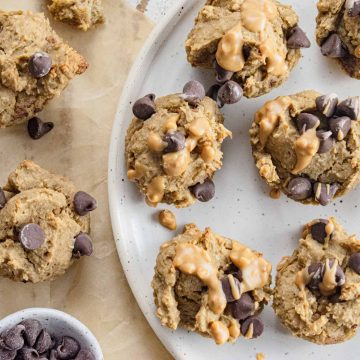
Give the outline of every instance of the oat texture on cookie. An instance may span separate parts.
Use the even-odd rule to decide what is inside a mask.
[[[334,217],[329,219],[317,219],[305,225],[298,247],[291,256],[284,257],[277,267],[276,285],[274,293],[273,307],[281,322],[291,331],[293,335],[319,344],[336,344],[349,339],[356,334],[360,321],[360,241],[353,235],[349,235],[342,227]]]
[[[256,114],[250,131],[251,143],[255,162],[260,174],[271,187],[280,189],[293,200],[308,204],[320,204],[324,206],[330,203],[333,198],[341,196],[353,189],[359,183],[360,167],[360,124],[359,120],[360,108],[360,98],[356,96],[340,101],[335,93],[322,95],[314,91],[305,91],[294,95],[281,96],[266,103]]]
[[[270,285],[271,281],[271,265],[263,258],[261,254],[236,241],[226,238],[214,233],[209,227],[202,232],[193,223],[185,226],[183,233],[162,245],[158,255],[152,284],[157,311],[157,315],[163,325],[176,330],[179,326],[211,338],[219,345],[228,342],[234,342],[241,335],[248,339],[256,338],[262,334],[264,326],[258,316],[271,297]]]

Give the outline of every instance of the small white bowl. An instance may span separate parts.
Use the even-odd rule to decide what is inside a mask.
[[[104,360],[104,358],[98,341],[89,329],[77,319],[61,311],[49,308],[28,308],[9,315],[1,320],[0,321],[0,333],[16,325],[25,319],[33,318],[39,321],[49,332],[49,333],[59,337],[67,335],[73,337],[80,343],[82,348],[89,349],[94,355],[96,360]]]

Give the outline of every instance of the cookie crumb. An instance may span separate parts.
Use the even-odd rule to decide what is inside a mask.
[[[159,223],[164,227],[170,230],[176,230],[177,226],[176,219],[175,215],[169,210],[161,210],[159,213]]]
[[[262,353],[257,353],[256,356],[256,360],[265,360],[265,355]]]
[[[279,188],[272,188],[270,192],[270,194],[269,194],[272,199],[279,199],[281,195],[281,192]]]

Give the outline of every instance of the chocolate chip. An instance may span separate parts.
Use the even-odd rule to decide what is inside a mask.
[[[11,350],[5,349],[0,347],[0,360],[14,360],[17,354],[17,351],[15,350]]]
[[[299,114],[296,120],[297,126],[298,129],[301,134],[308,130],[313,128],[319,125],[320,123],[320,119],[316,116],[312,114],[308,113],[303,113]]]
[[[95,360],[95,357],[91,351],[86,349],[81,349],[77,356],[76,356],[74,360]]]
[[[238,268],[232,263],[226,268],[227,269],[223,272],[226,274],[231,274],[235,277],[241,282],[242,280],[242,271]]]
[[[241,332],[243,336],[247,336],[245,335],[247,334],[251,324],[253,325],[252,337],[250,338],[256,338],[260,336],[263,332],[264,328],[264,326],[260,319],[259,319],[256,317],[248,317],[241,325]]]
[[[339,187],[339,185],[335,183],[333,184],[325,184],[318,182],[317,181],[314,185],[313,191],[315,195],[315,200],[319,202],[322,206],[325,206],[330,203],[337,191]]]
[[[64,336],[60,344],[57,349],[57,353],[58,359],[65,360],[71,359],[75,357],[79,353],[80,349],[80,346],[78,342],[73,338],[68,336]]]
[[[231,314],[235,319],[242,320],[247,318],[252,314],[255,309],[254,301],[248,293],[243,293],[240,298],[240,299],[234,302],[232,302],[228,304],[228,308]]]
[[[45,76],[50,72],[52,65],[52,60],[49,54],[48,54],[44,52],[35,52],[29,59],[28,65],[31,75],[36,78],[41,78]]]
[[[42,246],[45,240],[45,234],[41,227],[39,225],[32,223],[24,225],[20,228],[19,233],[19,240],[23,247],[27,250],[35,250]]]
[[[5,195],[5,194],[2,188],[0,186],[0,209],[3,209],[7,201]]]
[[[49,360],[58,360],[57,351],[55,350],[51,350]]]
[[[184,149],[185,147],[185,141],[186,141],[185,137],[183,133],[178,131],[174,131],[176,132],[170,132],[165,135],[164,141],[168,144],[166,148],[162,151],[165,153],[177,152]]]
[[[82,256],[91,256],[93,252],[93,247],[91,239],[86,233],[81,233],[75,237],[74,247],[73,252],[73,257],[78,258]]]
[[[204,99],[205,95],[205,90],[203,86],[199,81],[193,80],[185,84],[184,88],[183,89],[183,97],[185,101],[194,106],[198,104]]]
[[[42,330],[37,340],[35,345],[35,349],[41,354],[45,353],[47,351],[52,348],[53,344],[54,344],[50,334],[45,330]]]
[[[337,115],[342,116],[346,116],[350,118],[352,120],[357,120],[360,114],[360,97],[356,96],[358,97],[352,97],[345,100],[340,103],[337,108],[336,113]]]
[[[219,97],[218,99],[218,94],[220,87],[220,85],[214,84],[207,90],[206,95],[207,96],[212,99],[216,102],[218,107],[221,108],[225,105],[220,101]]]
[[[327,237],[326,228],[327,223],[328,225],[328,220],[324,219],[319,219],[317,223],[313,224],[310,229],[313,239],[322,244],[326,243],[325,242],[325,238]]]
[[[54,128],[54,123],[50,122],[44,122],[40,119],[37,117],[33,117],[28,121],[27,128],[29,136],[33,139],[39,139],[49,132]]]
[[[224,104],[233,104],[237,103],[241,99],[243,95],[243,91],[240,85],[234,81],[230,80],[220,87],[218,94],[219,100]]]
[[[343,117],[331,118],[329,121],[329,126],[335,138],[339,141],[343,140],[347,135],[351,127],[351,120],[350,118],[346,116],[341,116]]]
[[[289,33],[287,41],[287,47],[291,49],[308,48],[312,45],[311,44],[308,38],[305,33],[299,26],[296,26],[290,30]]]
[[[321,263],[312,263],[308,268],[308,273],[310,277],[310,280],[307,286],[312,292],[319,291],[319,286],[322,281],[324,274],[324,265]]]
[[[134,104],[132,108],[133,113],[135,117],[142,120],[146,120],[150,118],[156,111],[155,99],[155,95],[153,94],[149,94],[137,100]]]
[[[331,150],[333,147],[335,143],[335,139],[332,136],[332,132],[330,131],[320,130],[316,132],[316,134],[320,141],[320,143],[318,151],[319,154],[325,153]]]
[[[216,82],[219,84],[223,84],[231,79],[234,73],[234,72],[227,70],[223,68],[215,61],[214,64],[214,66],[216,74]]]
[[[355,272],[360,275],[360,253],[353,253],[349,258],[348,266]]]
[[[337,286],[341,286],[345,284],[345,274],[341,267],[338,264],[336,269],[335,276],[335,281]],[[332,260],[329,260],[329,267],[332,268],[334,263],[334,259],[330,259]]]
[[[16,359],[23,360],[39,360],[39,353],[34,349],[29,347],[25,347],[21,349],[18,352]]]
[[[78,215],[83,216],[97,208],[97,202],[92,196],[85,192],[81,191],[80,191],[75,194],[74,199],[74,206],[75,210]]]
[[[215,193],[215,185],[212,180],[208,179],[203,182],[204,183],[199,183],[192,187],[190,189],[195,198],[202,202],[206,202],[210,200],[214,197]]]
[[[38,337],[42,330],[42,326],[40,322],[38,320],[32,319],[26,319],[19,324],[25,326],[24,335],[24,336],[28,345],[31,347],[33,347]]]
[[[359,15],[360,15],[360,1],[356,0],[346,0],[345,4],[345,8],[348,12],[348,15],[351,17],[355,17]]]
[[[338,303],[342,301],[340,300],[341,294],[341,287],[337,287],[335,293],[329,296],[328,298],[329,302],[335,304],[333,303]]]
[[[226,275],[221,279],[222,288],[225,295],[226,299],[228,303],[238,300],[234,298],[232,288],[229,277],[230,276]],[[239,280],[235,277],[233,277],[235,287],[236,287],[239,293],[239,296],[241,293],[241,284]]]
[[[335,112],[337,104],[338,104],[338,98],[336,94],[332,93],[330,94],[324,95],[316,98],[315,103],[316,101],[316,106],[318,111],[324,115],[329,118],[333,116]]]
[[[15,327],[11,328],[4,333],[1,337],[1,344],[4,349],[9,350],[17,350],[21,349],[24,345],[24,341],[23,334],[25,327],[21,325],[16,325]]]
[[[322,45],[321,48],[321,53],[325,56],[333,58],[341,58],[346,56],[347,55],[347,51],[338,34],[334,33],[328,37]]]
[[[243,55],[245,62],[248,60],[251,54],[252,46],[249,44],[244,44],[243,47]]]
[[[287,187],[287,191],[288,195],[291,199],[299,201],[300,200],[304,200],[308,198],[312,195],[312,185],[309,179],[301,177],[298,177],[291,179]]]

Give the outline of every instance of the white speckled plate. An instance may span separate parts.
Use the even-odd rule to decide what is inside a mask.
[[[160,226],[156,220],[157,210],[147,206],[133,184],[127,180],[124,158],[124,139],[127,127],[132,117],[130,102],[152,91],[159,96],[180,91],[187,80],[198,79],[210,86],[212,74],[192,68],[186,61],[183,44],[203,1],[181,1],[167,15],[150,36],[130,74],[121,99],[112,134],[109,165],[109,192],[111,213],[114,233],[120,258],[133,292],[141,308],[154,330],[170,352],[178,359],[255,359],[256,353],[263,352],[267,359],[279,360],[284,359],[298,360],[309,359],[336,359],[345,357],[349,360],[358,358],[357,350],[360,334],[348,342],[339,345],[319,346],[294,338],[280,325],[269,305],[261,316],[267,326],[261,338],[249,341],[241,339],[234,345],[217,346],[210,340],[182,330],[172,331],[162,327],[156,317],[150,284],[156,257],[161,243],[171,238],[173,234]],[[360,95],[360,82],[349,78],[331,61],[322,57],[314,39],[316,8],[316,0],[282,0],[293,5],[300,17],[300,24],[312,40],[312,48],[302,52],[304,56],[285,84],[266,96],[251,100],[244,99],[238,104],[224,108],[226,126],[233,131],[233,139],[226,141],[223,149],[225,154],[223,169],[215,175],[216,197],[209,203],[198,203],[187,209],[174,210],[181,229],[184,224],[194,221],[201,229],[210,225],[215,231],[228,237],[237,239],[264,253],[265,257],[273,263],[274,269],[282,256],[291,254],[300,236],[301,226],[312,219],[336,215],[347,229],[360,235],[360,223],[357,218],[360,188],[325,208],[298,204],[283,196],[278,201],[268,197],[268,190],[256,171],[251,154],[248,132],[254,113],[265,101],[280,95],[291,94],[307,89],[313,89],[324,93],[335,92],[342,98],[352,95]]]

